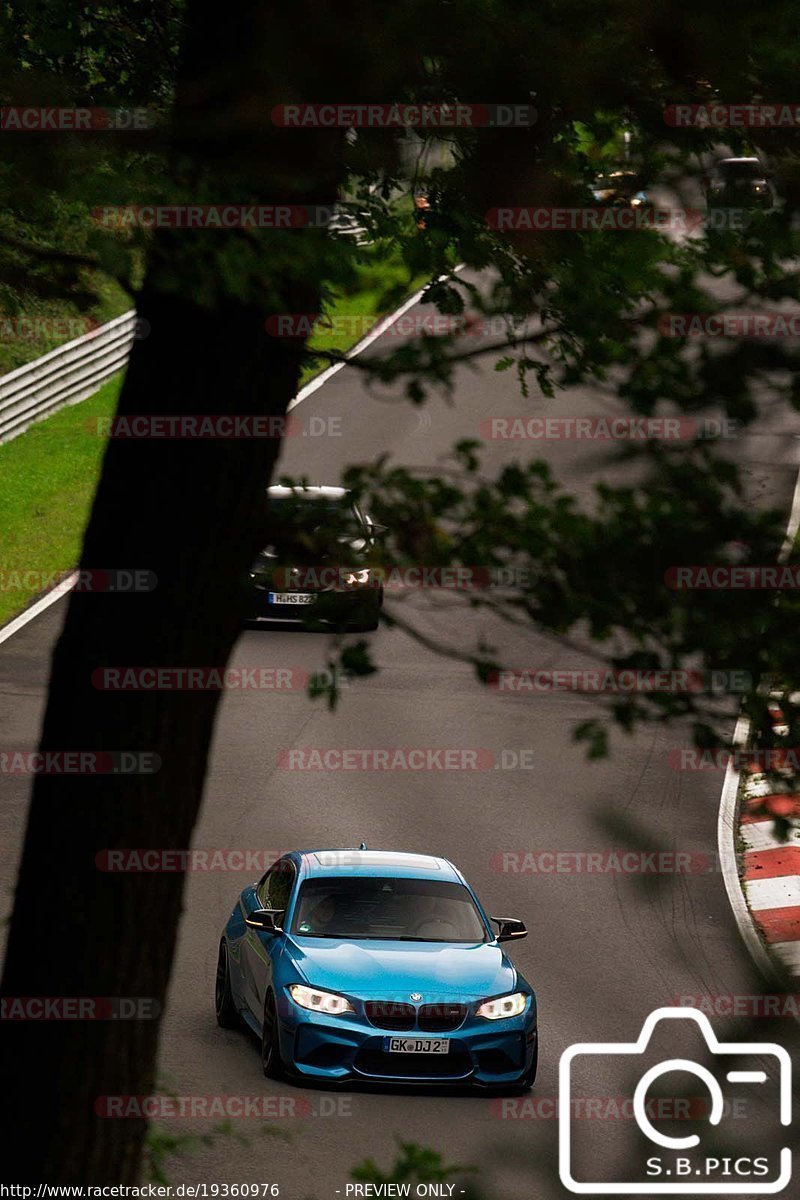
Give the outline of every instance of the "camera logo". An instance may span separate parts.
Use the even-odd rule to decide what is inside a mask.
[[[712,1126],[720,1126],[727,1107],[718,1078],[707,1068],[686,1058],[672,1058],[656,1064],[641,1075],[633,1096],[633,1115],[640,1131],[661,1153],[652,1155],[642,1162],[641,1181],[588,1182],[573,1177],[573,1063],[585,1056],[644,1056],[658,1021],[695,1021],[712,1055],[719,1056],[720,1074],[732,1085],[766,1085],[768,1080],[767,1071],[753,1068],[752,1058],[771,1059],[779,1091],[779,1119],[782,1126],[791,1125],[791,1060],[785,1048],[773,1043],[737,1043],[719,1042],[706,1015],[696,1009],[681,1007],[659,1008],[647,1018],[636,1043],[583,1043],[570,1046],[561,1056],[559,1072],[559,1169],[561,1182],[570,1192],[587,1195],[628,1194],[642,1195],[673,1194],[774,1194],[786,1188],[792,1174],[792,1156],[790,1148],[758,1156],[715,1157],[705,1152],[696,1133],[683,1137],[671,1136],[655,1128],[648,1112],[648,1091],[657,1079],[669,1072],[687,1072],[701,1080],[709,1094],[707,1119]]]

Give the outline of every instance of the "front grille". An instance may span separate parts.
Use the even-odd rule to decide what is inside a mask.
[[[418,1013],[418,1025],[420,1030],[426,1032],[442,1032],[456,1030],[463,1022],[467,1013],[467,1006],[455,1003],[431,1004],[421,1006]]]
[[[379,1028],[395,1031],[407,1031],[414,1028],[416,1016],[416,1009],[409,1004],[387,1001],[367,1001],[365,1005],[365,1012],[370,1023]]]
[[[355,1060],[354,1067],[363,1074],[385,1078],[419,1078],[458,1079],[463,1078],[472,1072],[472,1063],[469,1054],[455,1052],[439,1055],[388,1053],[378,1050],[366,1049],[359,1052]]]

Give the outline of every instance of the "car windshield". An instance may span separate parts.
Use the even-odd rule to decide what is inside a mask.
[[[329,497],[309,497],[301,495],[268,496],[270,530],[273,542],[280,545],[302,543],[304,539],[322,534],[324,541],[334,543],[341,538],[357,538],[363,536],[363,525],[355,508],[347,498]]]
[[[724,162],[718,168],[719,174],[725,179],[763,179],[765,175],[765,169],[761,163],[756,161],[748,161],[744,162]]]
[[[473,944],[488,941],[487,931],[469,891],[462,884],[423,879],[361,876],[308,879],[301,887],[291,932],[306,937],[361,940],[368,939]]]

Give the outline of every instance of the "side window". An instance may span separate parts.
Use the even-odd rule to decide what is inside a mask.
[[[284,910],[287,908],[295,877],[295,870],[293,864],[289,861],[281,861],[270,870],[258,889],[258,895],[261,906],[265,908]]]

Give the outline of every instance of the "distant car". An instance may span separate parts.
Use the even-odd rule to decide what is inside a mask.
[[[418,230],[423,231],[427,228],[431,213],[431,204],[427,195],[421,192],[414,195],[414,205],[416,225]]]
[[[591,191],[595,202],[603,206],[634,207],[647,202],[647,194],[643,187],[644,181],[641,175],[633,169],[622,168],[598,176],[593,182]]]
[[[734,157],[723,159],[716,163],[707,176],[705,186],[706,201],[709,206],[742,207],[758,207],[773,208],[778,200],[773,184],[774,173],[763,164],[759,158],[753,157]]]
[[[505,954],[500,943],[527,936],[523,922],[509,918],[489,918],[460,872],[446,859],[426,855],[367,850],[363,845],[357,850],[292,851],[279,859],[258,883],[244,889],[223,932],[219,948],[215,998],[217,1022],[226,1029],[245,1024],[260,1037],[264,1075],[309,1081],[468,1085],[492,1089],[530,1088],[536,1077],[538,1054],[537,1012],[535,992]]]
[[[445,230],[447,226],[445,215],[447,211],[444,199],[438,187],[420,186],[414,189],[413,198],[415,225],[418,231],[425,232],[436,230]]]
[[[270,541],[253,561],[250,571],[250,604],[247,616],[250,622],[333,626],[366,630],[376,630],[383,601],[383,587],[374,561],[377,545],[385,530],[360,509],[346,490],[340,487],[298,487],[272,486],[268,490]]]

